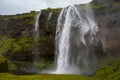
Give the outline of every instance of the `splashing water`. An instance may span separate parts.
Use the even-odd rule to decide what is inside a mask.
[[[89,75],[93,74],[96,70],[98,65],[97,64],[96,54],[94,50],[94,46],[96,46],[99,40],[98,39],[98,34],[97,36],[98,28],[96,21],[95,23],[93,12],[89,5],[87,4],[88,5],[77,6],[73,5],[63,9],[60,14],[58,19],[58,23],[56,33],[56,53],[57,57],[56,60],[57,65],[56,70],[54,73],[59,74],[82,74]]]

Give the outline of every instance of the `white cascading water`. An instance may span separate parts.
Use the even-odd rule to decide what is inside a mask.
[[[48,25],[48,23],[51,19],[53,13],[54,12],[50,11],[46,24],[47,27]]]
[[[47,22],[51,19],[52,14],[52,10],[49,14]]]
[[[35,23],[34,36],[34,41],[36,46],[35,47],[34,58],[33,63],[33,67],[31,70],[33,72],[39,72],[37,71],[39,70],[34,68],[38,63],[38,58],[39,60],[38,54],[39,50],[38,46],[40,34],[39,30],[40,26],[39,24],[40,20],[40,17],[42,13],[42,11],[40,11],[37,15],[35,19]]]
[[[39,19],[41,15],[42,11],[41,10],[37,16],[36,15],[35,24],[35,28],[34,32],[35,34],[34,39],[36,44],[38,42],[39,34],[40,33],[39,30],[39,25],[40,27],[39,23]]]
[[[89,75],[93,74],[96,70],[98,65],[97,64],[96,54],[94,50],[94,46],[96,46],[98,42],[99,41],[97,37],[98,37],[97,32],[98,34],[98,27],[96,22],[94,18],[93,12],[89,5],[90,4],[85,4],[87,5],[76,6],[74,5],[64,8],[61,12],[58,19],[58,23],[56,33],[56,56],[57,54],[56,62],[57,66],[56,67],[56,71],[53,73],[60,74],[82,74]]]

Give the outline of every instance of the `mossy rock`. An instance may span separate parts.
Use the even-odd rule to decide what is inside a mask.
[[[0,57],[0,72],[8,72],[8,63],[7,59],[3,58],[4,57]]]

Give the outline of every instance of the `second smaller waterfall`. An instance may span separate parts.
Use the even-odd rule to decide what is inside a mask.
[[[52,10],[49,14],[47,22],[50,20],[53,13]]]
[[[35,21],[35,25],[34,34],[34,38],[35,46],[34,55],[33,66],[34,66],[39,63],[38,62],[39,56],[38,58],[39,51],[39,47],[38,46],[40,34],[39,27],[40,27],[39,23],[40,21],[40,17],[42,13],[42,11],[40,11],[37,15]]]
[[[42,11],[40,11],[36,17],[35,21],[35,25],[34,36],[35,43],[36,43],[38,42],[39,34],[40,36],[39,32],[40,34],[39,29],[40,24],[39,26],[39,21]]]

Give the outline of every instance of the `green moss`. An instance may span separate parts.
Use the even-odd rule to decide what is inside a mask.
[[[109,77],[106,79],[111,80],[120,80],[120,70],[114,73]]]
[[[120,74],[119,76],[120,70],[120,60],[113,60],[115,61],[111,61],[108,65],[102,66],[101,67],[97,72],[95,76],[94,75],[93,80],[119,80],[120,78]]]
[[[39,43],[42,43],[46,41],[47,40],[48,40],[47,36],[40,36],[39,41]]]
[[[4,26],[0,25],[0,29]]]
[[[14,41],[14,39],[8,39],[7,37],[3,37],[0,41],[0,54],[2,54],[2,55],[6,53],[12,48],[12,44]]]
[[[18,69],[17,66],[18,65],[15,65],[12,61],[8,60],[8,67],[9,71],[16,71]]]
[[[13,58],[19,60],[29,60],[27,59],[31,60],[33,59],[29,59],[33,57],[31,57],[31,53],[34,47],[34,43],[33,38],[29,37],[23,37],[25,38],[16,39],[8,38],[4,38],[0,40],[0,51],[1,57],[3,55],[9,57],[9,58]],[[22,55],[24,57],[25,55],[26,58],[19,57],[19,55]]]
[[[2,20],[7,21],[9,20],[9,18],[5,18]]]
[[[0,63],[7,61],[7,59],[1,56],[0,57]]]
[[[32,50],[34,46],[34,42],[32,38],[28,37],[24,38],[21,38],[17,41],[15,42],[13,46],[14,46],[14,51],[12,52],[16,53],[22,51],[20,52],[24,51],[23,52],[27,51],[31,51]]]
[[[50,60],[46,60],[45,58],[40,58],[40,60],[38,60],[38,61],[34,63],[34,67],[37,67],[41,69],[52,68],[53,68],[54,64],[54,62]]]
[[[104,10],[106,5],[105,4],[97,3],[95,4],[91,4],[91,8],[95,9],[93,10],[99,10],[97,11]]]

